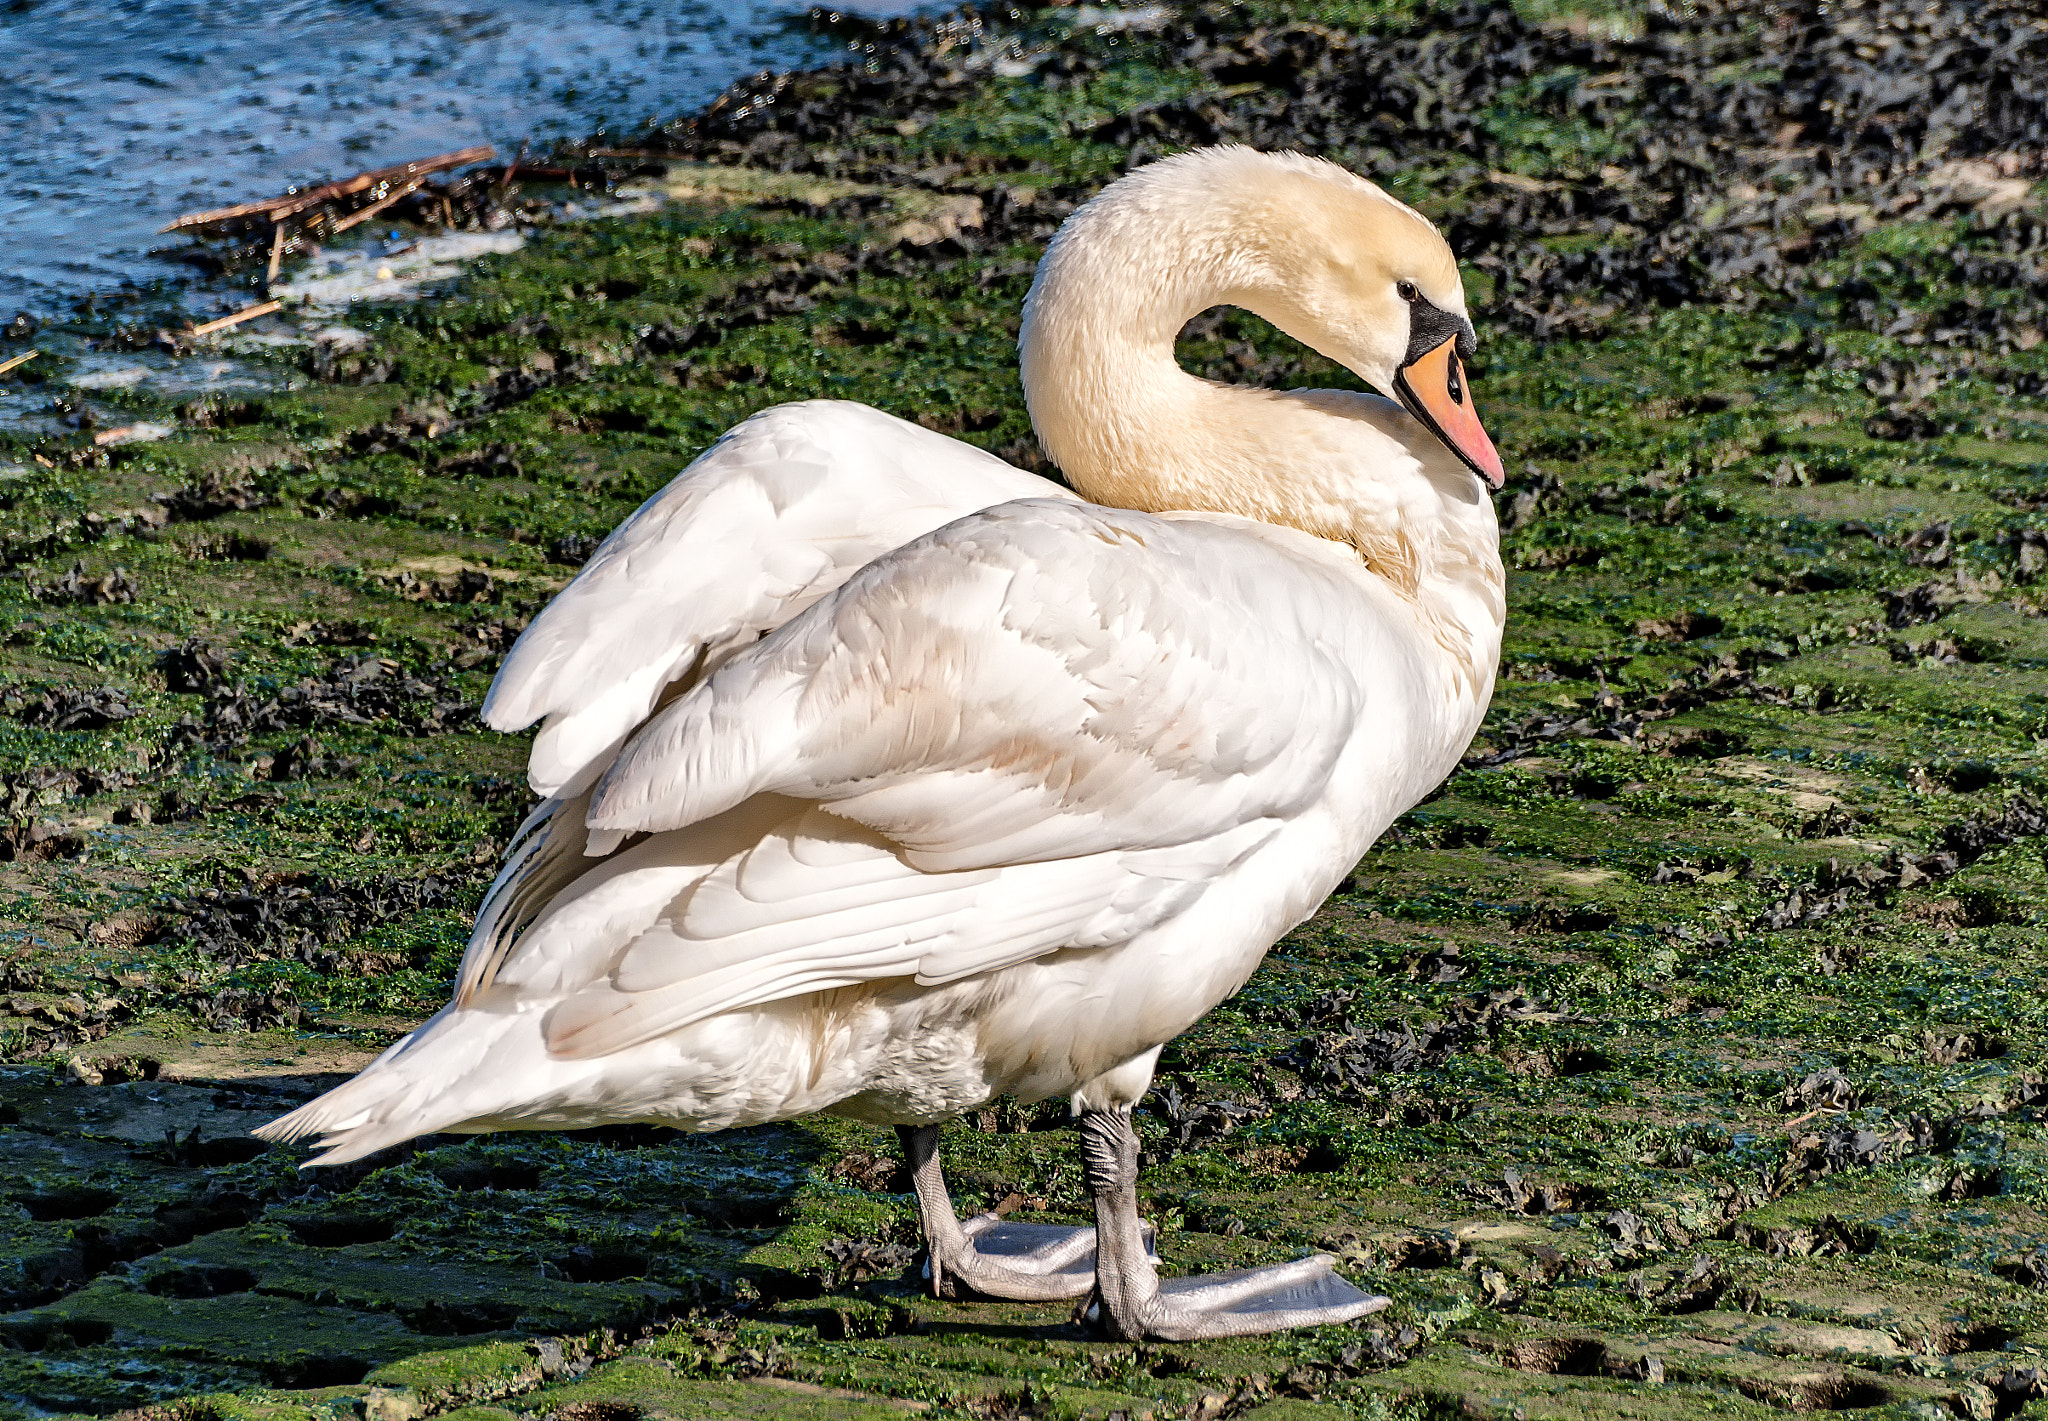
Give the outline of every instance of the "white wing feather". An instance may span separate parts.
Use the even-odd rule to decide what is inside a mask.
[[[1187,521],[1069,502],[1030,500],[995,507],[946,527],[870,564],[825,601],[733,660],[651,720],[621,753],[594,793],[588,821],[597,830],[636,832],[681,828],[764,792],[819,802],[886,837],[914,867],[929,872],[1185,844],[1262,817],[1289,817],[1317,798],[1358,722],[1364,696],[1338,648],[1376,630],[1372,619],[1346,618],[1358,588],[1343,572],[1223,521]]]
[[[817,400],[765,410],[733,428],[606,539],[577,576],[528,627],[502,665],[482,710],[486,725],[512,731],[546,717],[531,753],[528,773],[535,790],[546,797],[571,798],[588,787],[622,741],[652,712],[671,683],[702,672],[831,591],[868,560],[964,514],[1012,499],[1068,496],[1057,486],[965,444],[859,404]]]
[[[1065,949],[1112,946],[1194,903],[1208,878],[1226,871],[1278,830],[1276,822],[1260,821],[1194,846],[941,873],[919,872],[871,833],[815,808],[704,877],[615,957],[611,972],[568,995],[549,1014],[545,1032],[550,1052],[572,1060],[614,1053],[727,1011],[812,992],[896,978],[934,987]]]

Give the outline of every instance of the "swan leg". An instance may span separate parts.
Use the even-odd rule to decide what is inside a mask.
[[[934,1297],[975,1296],[1030,1301],[1076,1298],[1088,1293],[1094,1284],[1095,1229],[1006,1222],[998,1213],[984,1213],[962,1222],[957,1217],[944,1181],[937,1152],[939,1126],[897,1127],[909,1163],[927,1248],[927,1272]]]
[[[1334,1258],[1323,1253],[1288,1264],[1162,1282],[1146,1247],[1135,1204],[1138,1146],[1128,1108],[1083,1111],[1080,1125],[1085,1174],[1096,1204],[1098,1248],[1094,1289],[1080,1316],[1113,1339],[1180,1341],[1246,1335],[1348,1321],[1388,1306],[1390,1299],[1360,1291],[1333,1272]]]

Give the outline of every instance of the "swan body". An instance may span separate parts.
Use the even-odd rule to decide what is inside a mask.
[[[1504,606],[1496,527],[1482,481],[1497,483],[1498,460],[1470,412],[1455,354],[1471,341],[1455,264],[1426,221],[1341,169],[1309,159],[1223,148],[1174,158],[1129,175],[1075,215],[1048,252],[1027,304],[1022,365],[1035,425],[1081,497],[962,444],[859,405],[820,401],[774,408],[741,423],[612,534],[508,655],[483,714],[499,730],[542,720],[529,772],[544,801],[521,829],[482,910],[450,1005],[348,1083],[258,1132],[275,1139],[321,1136],[320,1164],[350,1160],[418,1134],[649,1121],[703,1131],[827,1111],[906,1129],[933,1255],[982,1291],[1087,1288],[1088,1272],[1023,1283],[972,1251],[1000,1246],[990,1221],[954,1222],[930,1147],[938,1123],[997,1096],[1071,1095],[1081,1115],[1102,1226],[1096,1267],[1098,1298],[1125,1335],[1210,1335],[1354,1315],[1374,1301],[1313,1269],[1249,1305],[1240,1284],[1174,1301],[1150,1276],[1127,1187],[1128,1119],[1162,1045],[1243,984],[1272,942],[1314,910],[1382,830],[1454,767],[1491,696]],[[1395,396],[1239,389],[1194,379],[1173,362],[1172,337],[1195,312],[1226,300],[1267,316]]]

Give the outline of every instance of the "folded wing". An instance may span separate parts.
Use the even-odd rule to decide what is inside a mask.
[[[658,715],[628,743],[595,789],[587,821],[600,833],[653,836],[628,854],[717,829],[761,804],[790,806],[779,822],[695,881],[549,1015],[547,1044],[558,1056],[602,1055],[737,1007],[892,977],[942,984],[1064,949],[1108,947],[1180,911],[1324,795],[1367,698],[1341,653],[1357,589],[1342,573],[1241,529],[1047,499],[992,507],[882,556],[792,622],[736,655]],[[564,980],[522,945],[497,974],[508,986]]]
[[[546,797],[572,797],[587,789],[622,741],[652,712],[669,687],[706,671],[817,600],[874,557],[966,513],[1012,499],[1064,495],[1058,487],[965,444],[854,403],[814,401],[765,410],[735,427],[607,538],[576,577],[532,623],[508,655],[484,704],[483,720],[497,730],[515,730],[546,717],[531,753],[529,775],[535,791]]]

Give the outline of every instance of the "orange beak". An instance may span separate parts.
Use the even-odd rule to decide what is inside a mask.
[[[1455,350],[1456,338],[1451,336],[1395,372],[1394,387],[1403,405],[1494,490],[1502,488],[1505,475],[1501,458],[1481,424],[1472,401],[1464,370]]]

